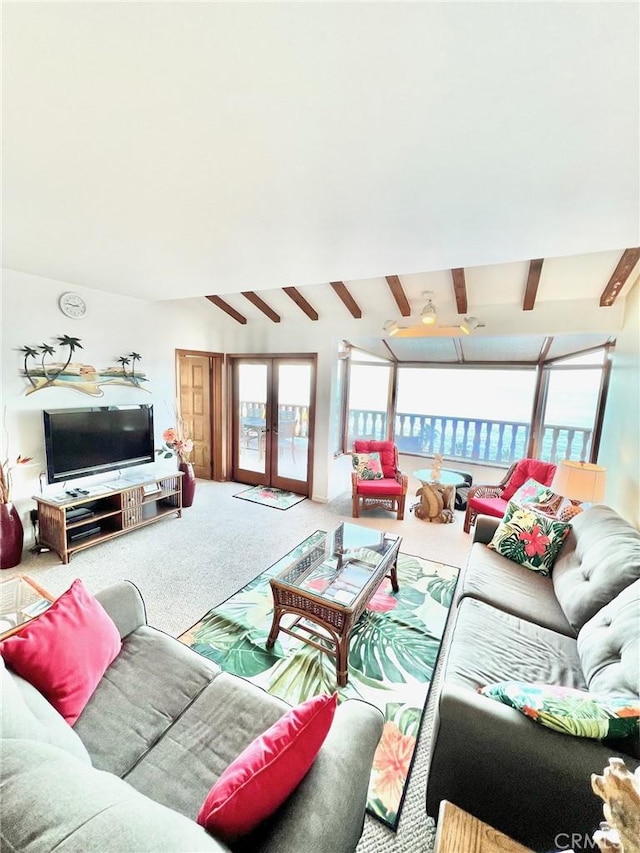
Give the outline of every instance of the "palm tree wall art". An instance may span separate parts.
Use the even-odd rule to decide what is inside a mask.
[[[62,351],[58,361],[52,361],[57,349],[50,344],[28,345],[23,346],[20,351],[23,355],[23,366],[22,373],[28,381],[27,395],[48,387],[62,387],[69,388],[94,397],[100,397],[104,395],[101,385],[119,385],[132,386],[149,392],[146,375],[136,368],[136,363],[141,361],[142,357],[139,353],[135,352],[120,356],[116,360],[117,364],[98,369],[94,366],[80,361],[71,361],[75,352],[83,348],[79,338],[66,335],[56,337],[58,350]]]

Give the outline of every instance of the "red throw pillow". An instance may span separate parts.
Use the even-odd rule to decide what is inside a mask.
[[[45,612],[30,622],[17,634],[0,643],[0,652],[6,664],[37,688],[69,723],[73,725],[89,700],[106,669],[119,653],[122,643],[117,627],[101,605],[86,589],[78,578]]]
[[[248,833],[277,809],[294,790],[308,772],[331,726],[337,705],[337,692],[332,695],[315,696],[287,712],[263,734],[254,740],[228,767],[209,792],[197,816],[197,822],[210,832],[229,842]]]

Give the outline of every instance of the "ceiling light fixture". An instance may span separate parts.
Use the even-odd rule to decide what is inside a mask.
[[[420,314],[420,320],[425,325],[434,325],[437,321],[437,315],[436,308],[432,301],[433,293],[432,291],[423,291],[422,296],[427,300]]]
[[[399,332],[400,328],[398,322],[393,320],[388,320],[390,321],[386,321],[383,327],[384,330],[388,335],[393,336]]]
[[[469,316],[464,318],[463,322],[460,325],[460,329],[464,334],[469,335],[474,331],[482,326],[477,318],[473,316]]]

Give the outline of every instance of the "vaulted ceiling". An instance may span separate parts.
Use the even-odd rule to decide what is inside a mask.
[[[606,330],[602,310],[620,303],[637,278],[640,238],[638,5],[631,3],[79,3],[35,2],[3,5],[3,266],[48,278],[148,299],[209,296],[211,315],[230,323],[299,320],[312,323],[329,315],[367,316],[415,327],[425,292],[433,292],[441,325],[454,327],[468,314],[503,330],[516,315],[522,331],[541,334],[546,319],[571,305],[593,318],[582,328]]]

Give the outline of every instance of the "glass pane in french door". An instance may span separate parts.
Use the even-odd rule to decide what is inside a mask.
[[[277,367],[277,438],[276,471],[277,477],[296,480],[303,482],[307,480],[309,428],[309,412],[311,389],[312,371],[311,364],[279,363]]]
[[[267,364],[240,364],[238,366],[238,415],[237,420],[238,428],[237,443],[239,468],[265,474],[266,456],[266,434]]]

